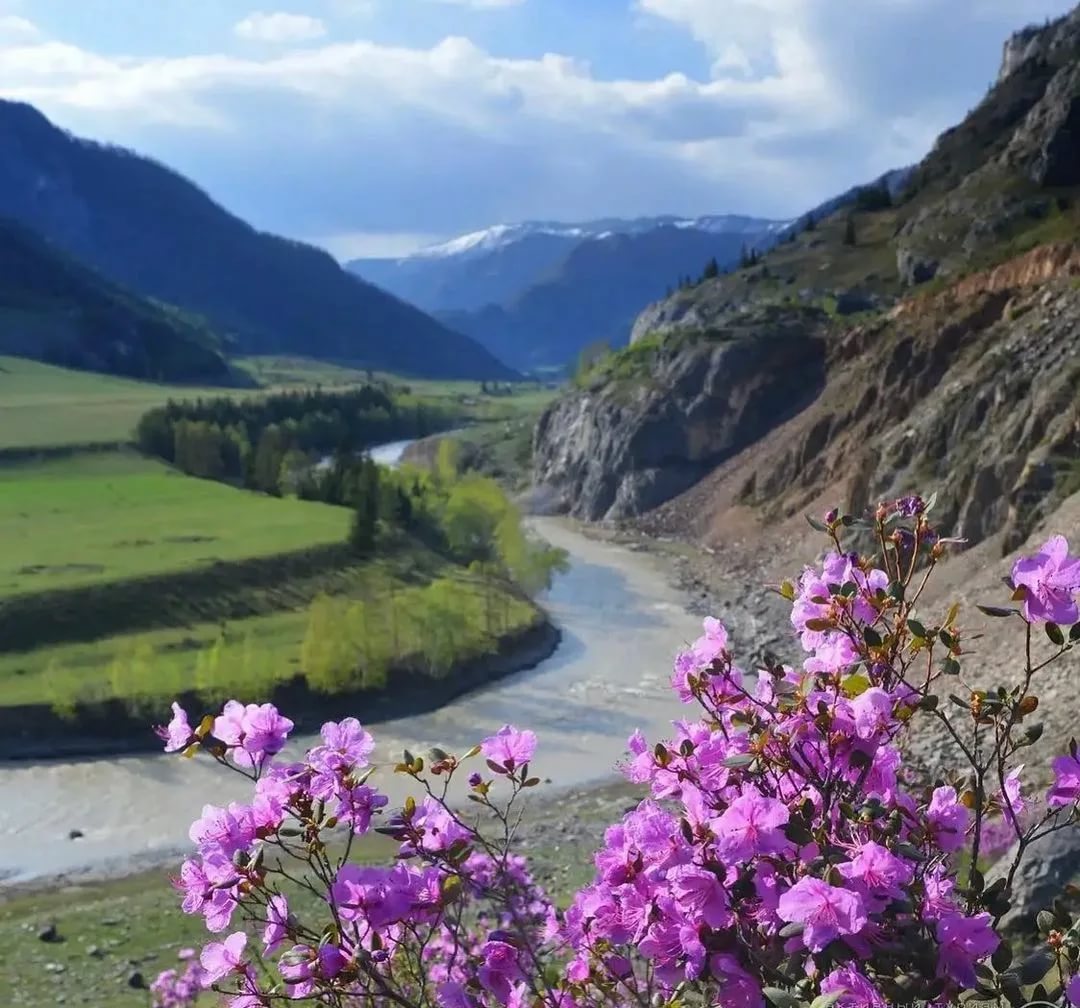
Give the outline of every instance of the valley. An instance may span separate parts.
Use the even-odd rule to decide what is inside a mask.
[[[148,982],[207,937],[199,917],[179,917],[164,876],[197,843],[222,873],[189,886],[196,909],[260,891],[270,858],[301,852],[302,876],[286,880],[302,913],[324,914],[322,854],[373,865],[440,865],[432,890],[395,892],[387,876],[286,953],[269,973],[292,984],[290,955],[312,966],[300,983],[378,975],[410,913],[448,921],[457,900],[516,899],[491,851],[461,824],[513,788],[514,812],[493,817],[506,843],[521,842],[577,942],[573,987],[561,984],[563,947],[544,965],[514,959],[546,916],[519,907],[463,955],[476,974],[457,990],[424,958],[401,1008],[883,1008],[887,1004],[1080,1002],[1080,777],[1074,740],[1080,621],[1080,6],[1006,40],[999,71],[966,112],[948,105],[956,123],[917,150],[908,119],[860,127],[874,167],[853,187],[849,172],[815,173],[810,141],[763,130],[741,155],[718,157],[741,127],[719,113],[764,79],[756,50],[713,52],[710,81],[621,79],[603,82],[620,118],[574,114],[599,134],[623,134],[618,158],[650,180],[661,155],[656,135],[643,157],[626,138],[648,134],[652,105],[680,94],[663,130],[687,192],[670,203],[703,205],[695,167],[714,159],[717,201],[734,173],[762,165],[761,194],[802,167],[832,185],[795,212],[533,216],[542,199],[493,203],[529,208],[454,236],[485,176],[441,147],[448,180],[471,189],[440,199],[373,193],[362,214],[263,162],[247,193],[67,128],[0,77],[0,935],[12,963],[0,1003],[146,1008]],[[286,92],[308,52],[377,68],[375,42],[358,53],[335,39],[328,22],[260,11],[237,25],[248,59]],[[276,768],[318,746],[324,722],[355,716],[375,737],[335,735],[310,760],[262,779],[258,816],[288,804],[295,830],[235,810],[188,831],[207,800],[222,807],[251,797],[251,781],[222,773],[212,757],[285,744]],[[435,119],[435,93],[465,62],[489,72],[483,112],[504,102],[531,116],[521,58],[488,63],[467,38],[436,49],[439,87],[403,87]],[[259,205],[260,184],[287,185],[263,218],[304,220],[311,242],[285,239],[241,218],[214,192]],[[201,720],[229,700],[273,704],[294,722],[292,734]],[[1036,815],[1063,815],[1053,851],[1024,874],[1004,868],[1034,840],[1023,831]],[[565,76],[582,95],[593,71],[568,57],[544,57],[546,116]],[[615,190],[625,182],[609,164],[552,154]],[[1035,942],[1055,950],[1039,976],[1011,962]],[[372,799],[365,764],[389,807],[345,837]],[[475,4],[462,17],[523,16],[525,4]],[[438,129],[399,166],[404,178],[444,140]],[[830,119],[811,127],[813,145],[832,144],[848,158]],[[937,926],[959,921],[988,944],[969,948]],[[506,725],[474,753],[476,774],[458,773],[454,759]],[[776,82],[788,82],[793,50],[774,53]],[[898,874],[883,883],[859,860],[874,857]],[[646,994],[619,994],[643,962]],[[493,986],[495,950],[518,964]],[[836,123],[859,86],[836,87]],[[211,1008],[209,994],[153,1008]],[[711,107],[707,136],[692,128],[693,110]],[[333,121],[312,119],[312,152]],[[534,189],[532,175],[506,169],[505,179]],[[256,939],[268,904],[245,922]],[[537,987],[511,987],[536,965]],[[480,132],[481,106],[459,111]]]

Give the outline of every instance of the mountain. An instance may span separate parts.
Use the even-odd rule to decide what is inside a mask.
[[[183,176],[132,152],[79,139],[55,127],[32,106],[0,100],[0,214],[16,219],[117,284],[207,318],[241,353],[296,353],[418,375],[443,377],[510,378],[514,373],[471,339],[453,331],[422,312],[344,271],[328,254],[307,245],[259,232],[222,208]]]
[[[639,235],[665,227],[739,236],[751,243],[775,223],[731,214],[711,217],[681,218],[672,216],[631,219],[609,218],[580,223],[538,221],[498,225],[420,249],[402,258],[357,259],[347,263],[347,269],[429,312],[471,311],[508,303],[557,270],[571,252],[585,242],[617,235]],[[694,270],[700,269],[702,263],[694,263]]]
[[[229,379],[229,367],[216,335],[202,320],[131,293],[113,284],[15,221],[0,217],[0,352],[41,359],[68,366],[160,381],[212,383]]]
[[[601,360],[544,413],[535,435],[534,479],[547,505],[587,519],[638,519],[648,529],[714,546],[755,515],[762,531],[799,514],[838,505],[857,515],[875,501],[916,491],[939,492],[934,522],[973,543],[996,537],[999,550],[1013,550],[1080,488],[1080,112],[1080,13],[1079,9],[1045,27],[1027,29],[1007,44],[1000,78],[981,103],[885,195],[875,183],[792,230],[756,263],[662,298],[639,316],[630,346]]]
[[[694,218],[658,217],[629,220],[606,219],[577,224],[539,222],[498,226],[419,251],[401,260],[354,260],[349,268],[430,311],[447,324],[473,336],[501,358],[520,368],[563,366],[573,361],[585,346],[602,342],[617,346],[626,343],[634,317],[646,303],[686,277],[698,277],[709,260],[715,258],[722,270],[736,264],[745,248],[764,248],[780,234],[787,223],[730,215]]]

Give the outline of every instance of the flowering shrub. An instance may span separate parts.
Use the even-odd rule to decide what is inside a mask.
[[[1013,568],[1009,607],[980,607],[987,616],[1016,620],[1024,645],[1016,683],[982,690],[964,685],[969,634],[958,622],[959,606],[932,620],[918,610],[927,584],[949,544],[930,527],[926,502],[913,496],[879,506],[870,521],[830,513],[814,524],[831,542],[823,563],[776,589],[791,603],[791,625],[806,655],[801,667],[773,664],[750,675],[737,665],[724,626],[707,618],[701,638],[675,659],[672,687],[695,714],[675,724],[673,739],[652,745],[635,733],[624,772],[650,795],[606,833],[593,880],[560,909],[537,886],[513,846],[522,793],[540,783],[530,770],[538,742],[531,732],[505,726],[466,754],[405,754],[394,770],[411,778],[416,792],[394,813],[372,782],[372,737],[352,718],[324,725],[320,741],[295,762],[278,757],[293,725],[271,706],[231,703],[193,728],[179,706],[162,734],[168,751],[208,755],[253,782],[251,804],[206,807],[190,831],[196,851],[176,879],[185,913],[202,915],[214,937],[184,974],[164,973],[153,988],[158,1006],[190,1005],[196,987],[213,987],[234,1008],[310,999],[322,1004],[453,1008],[719,1005],[728,1008],[884,1008],[886,1004],[1047,1001],[1080,1006],[1080,929],[1060,902],[1038,916],[1042,944],[1019,963],[1001,935],[1017,867],[1040,837],[1078,822],[1080,756],[1075,742],[1052,762],[1052,787],[1041,801],[1020,757],[1041,735],[1033,686],[1040,671],[1080,641],[1077,606],[1080,566],[1060,536]],[[936,780],[900,756],[905,737],[917,721],[933,722],[952,746],[954,773]],[[393,865],[367,866],[353,862],[355,839],[374,829],[394,839],[400,849]],[[987,854],[1012,847],[1017,853],[990,884],[983,875]],[[842,540],[853,533],[876,541],[874,558],[846,551]],[[450,782],[468,774],[465,810],[450,802]],[[1037,631],[1052,643],[1048,658],[1032,658]]]

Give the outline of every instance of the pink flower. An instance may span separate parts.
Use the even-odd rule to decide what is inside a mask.
[[[285,895],[278,894],[271,897],[266,908],[267,922],[263,935],[264,951],[268,954],[273,952],[286,938],[289,921],[289,910]]]
[[[852,965],[845,965],[834,970],[823,979],[821,986],[822,995],[840,991],[844,992],[836,1002],[837,1008],[888,1008],[888,1003],[877,987],[873,984]]]
[[[1054,776],[1054,782],[1048,794],[1047,800],[1049,807],[1054,808],[1071,805],[1080,799],[1080,759],[1069,754],[1056,757],[1051,764]]]
[[[880,898],[880,906],[874,906],[875,911],[883,909],[889,899],[898,899],[904,896],[902,887],[910,884],[914,876],[914,866],[895,856],[884,847],[874,842],[866,842],[852,860],[838,866],[839,873],[846,879],[861,886],[870,897]]]
[[[714,823],[718,853],[726,863],[732,865],[747,861],[757,855],[779,853],[787,848],[790,844],[782,830],[789,820],[789,811],[783,803],[775,799],[765,797],[750,789],[746,789]]]
[[[323,725],[321,731],[323,745],[313,748],[308,755],[308,760],[317,771],[332,772],[366,766],[370,756],[374,749],[374,741],[371,735],[363,729],[357,719],[350,717],[338,722],[328,722]]]
[[[190,726],[187,713],[178,703],[173,702],[171,706],[174,715],[166,727],[157,726],[154,732],[166,743],[164,751],[168,753],[184,750],[190,744],[194,737],[194,733]]]
[[[969,817],[969,810],[959,802],[955,788],[949,787],[940,787],[934,790],[931,802],[926,813],[927,822],[936,844],[944,852],[954,852],[962,847]]]
[[[200,956],[200,963],[210,983],[215,982],[233,971],[240,971],[243,967],[243,954],[248,936],[243,932],[235,932],[222,942],[211,942],[204,947]]]
[[[971,988],[976,985],[975,963],[992,954],[998,947],[1000,940],[992,927],[990,915],[984,912],[971,917],[955,914],[946,915],[937,922],[936,935],[939,945],[938,976],[948,976],[963,987]]]
[[[1004,780],[1004,788],[999,792],[998,799],[1003,809],[1012,811],[1012,818],[1007,811],[1003,813],[1011,822],[1013,817],[1018,819],[1023,814],[1027,807],[1027,803],[1022,794],[1022,788],[1020,776],[1024,766],[1020,765],[1007,774]]]
[[[833,886],[819,879],[807,877],[800,880],[779,898],[777,913],[781,920],[805,925],[802,937],[805,945],[812,952],[819,952],[839,936],[856,934],[866,926],[868,919],[862,898],[854,892]]]
[[[436,990],[436,1002],[439,1008],[476,1008],[476,999],[467,994],[463,984],[455,981],[446,981],[439,984]]]
[[[672,870],[667,880],[682,912],[695,920],[699,920],[712,928],[727,927],[733,921],[727,894],[716,874],[693,865],[682,865]]]
[[[711,956],[709,962],[710,975],[719,982],[719,990],[716,995],[715,1003],[718,1008],[764,1008],[765,1002],[760,983],[743,968],[734,955],[727,953],[716,953]]]
[[[728,637],[726,629],[719,621],[712,617],[706,617],[703,622],[704,635],[694,643],[691,654],[699,668],[706,668],[723,655],[728,646]]]
[[[881,687],[870,687],[853,700],[851,704],[855,719],[856,733],[860,739],[872,739],[893,723],[893,697]]]
[[[502,941],[490,940],[483,947],[483,961],[477,973],[480,985],[502,1003],[506,1004],[510,997],[512,983],[523,974],[518,959],[518,953],[514,946]]]
[[[267,703],[260,705],[250,705],[246,708],[242,722],[243,732],[242,748],[254,765],[260,765],[266,758],[274,755],[281,751],[289,734],[294,726],[294,722],[282,716],[273,704]]]
[[[502,772],[508,773],[530,761],[533,757],[537,743],[535,734],[531,731],[521,731],[509,725],[504,725],[495,735],[487,738],[481,744],[481,750],[484,756]]]
[[[1080,621],[1080,615],[1075,596],[1080,587],[1080,559],[1069,556],[1067,540],[1062,536],[1056,535],[1051,537],[1038,553],[1031,557],[1020,557],[1014,565],[1012,575],[1013,583],[1025,590],[1024,609],[1026,618],[1033,622],[1051,622],[1067,625]]]

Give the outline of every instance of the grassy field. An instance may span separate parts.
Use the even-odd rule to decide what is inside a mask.
[[[431,656],[433,676],[444,674],[450,664],[494,651],[502,634],[526,629],[538,619],[538,611],[530,604],[494,588],[483,588],[444,564],[441,577],[425,585],[407,585],[399,567],[377,560],[353,568],[335,596],[323,596],[309,605],[248,619],[210,621],[166,630],[113,636],[92,642],[39,648],[31,652],[0,654],[0,706],[46,703],[63,712],[77,702],[121,699],[138,708],[161,710],[182,691],[195,689],[216,702],[229,696],[265,697],[277,683],[291,679],[304,669],[313,685],[332,693],[336,688],[377,687],[385,684],[393,666],[409,661],[441,634],[444,650]],[[446,600],[453,596],[453,612],[447,611]]]
[[[96,583],[286,551],[343,540],[348,529],[349,512],[325,505],[256,495],[214,482],[184,477],[164,465],[121,451],[0,467],[0,540],[6,545],[0,568],[0,597]]]
[[[221,389],[204,389],[162,385],[61,368],[22,358],[0,356],[0,450],[12,448],[36,448],[127,441],[142,413],[172,398],[221,394]]]
[[[235,362],[264,388],[259,390],[207,388],[157,384],[56,367],[27,359],[0,355],[0,451],[127,442],[142,414],[170,399],[262,394],[268,391],[315,386],[338,387],[359,384],[369,380],[367,371],[297,357],[247,357]],[[513,394],[481,396],[478,382],[417,380],[379,373],[373,376],[397,385],[407,385],[417,397],[457,405],[469,421],[479,421],[509,418],[537,411],[555,395],[553,390],[533,385],[514,386]]]

